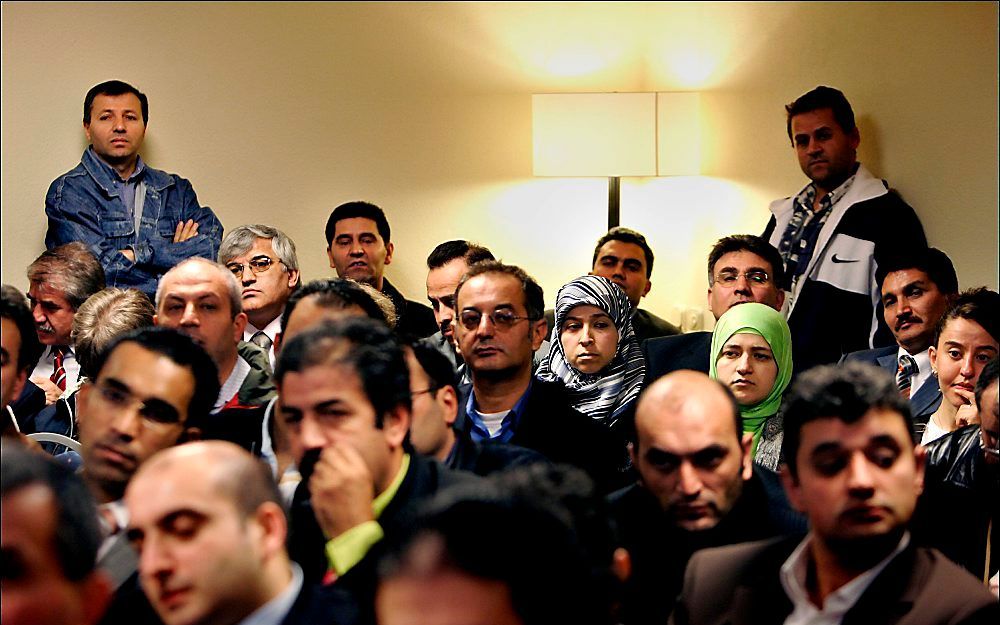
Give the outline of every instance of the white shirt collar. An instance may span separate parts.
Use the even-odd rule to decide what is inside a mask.
[[[917,372],[911,379],[911,398],[931,376],[932,372],[929,354],[929,348],[916,354],[911,354],[901,347],[900,347],[897,353],[897,363],[902,355],[908,355],[913,358],[918,368]]]
[[[799,625],[809,623],[815,625],[839,625],[845,615],[857,602],[873,581],[894,558],[906,548],[910,541],[909,532],[905,533],[896,547],[890,554],[874,566],[858,576],[826,597],[822,608],[818,608],[810,600],[806,585],[807,572],[810,558],[809,546],[814,534],[810,532],[784,563],[780,570],[780,581],[793,606],[793,613],[785,620],[785,625]]]
[[[292,579],[286,588],[278,595],[246,617],[237,625],[273,625],[281,622],[291,609],[302,588],[304,575],[298,564],[292,562]]]
[[[237,395],[244,381],[251,371],[251,366],[240,356],[238,355],[234,368],[225,382],[221,387],[219,395],[213,408],[212,413],[218,412],[227,402]]]

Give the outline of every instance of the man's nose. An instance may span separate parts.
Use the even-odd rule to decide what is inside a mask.
[[[32,308],[32,314],[35,322],[39,325],[44,324],[47,320],[47,318],[43,312],[40,304],[35,304]]]
[[[679,473],[679,487],[682,494],[688,497],[693,497],[700,493],[703,485],[696,469],[689,461],[683,461],[678,469]]]
[[[197,314],[196,308],[194,303],[190,303],[185,306],[180,321],[181,325],[199,325],[199,318]]]
[[[118,433],[120,437],[129,440],[135,439],[138,435],[142,427],[142,417],[138,411],[140,406],[138,402],[134,402],[129,405],[121,409],[112,422],[113,429]]]
[[[848,473],[848,487],[855,496],[860,496],[865,498],[870,497],[874,489],[874,485],[872,468],[866,456],[861,452],[856,452],[850,458],[847,469]]]
[[[811,138],[807,147],[807,152],[811,154],[815,154],[820,152],[823,150],[823,146],[822,142],[814,138]]]
[[[144,536],[139,557],[138,569],[141,576],[151,580],[155,579],[163,583],[169,575],[172,565],[169,553],[155,536]]]
[[[301,446],[305,449],[321,449],[328,445],[327,437],[324,432],[315,419],[307,416],[302,419],[300,425],[299,432],[301,440]]]

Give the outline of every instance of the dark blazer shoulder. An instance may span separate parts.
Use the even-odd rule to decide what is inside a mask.
[[[898,347],[894,345],[884,347],[857,351],[848,353],[842,357],[842,362],[859,362],[879,366],[879,359],[887,356],[894,355],[898,352]]]
[[[709,369],[712,332],[694,332],[680,335],[650,339],[642,343],[642,349],[646,362],[646,376],[645,381],[647,385],[666,374],[676,370],[687,369],[708,373]]]

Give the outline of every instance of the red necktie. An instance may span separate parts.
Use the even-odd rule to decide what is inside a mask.
[[[66,371],[64,367],[64,359],[68,349],[64,346],[54,346],[53,372],[49,379],[62,391],[66,391]]]

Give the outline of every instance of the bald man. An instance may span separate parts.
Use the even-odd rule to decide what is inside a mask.
[[[287,524],[279,493],[267,467],[235,444],[222,441],[207,441],[175,447],[153,457],[136,473],[124,497],[130,514],[128,534],[139,553],[140,581],[155,610],[166,625],[197,623],[204,625],[235,625],[252,615],[264,622],[284,624],[322,622],[344,623],[349,615],[336,602],[336,594],[304,586],[300,568],[290,561],[285,547]]]
[[[639,477],[638,482],[608,497],[624,546],[633,557],[633,573],[627,584],[623,604],[624,623],[666,622],[683,582],[683,574],[689,557],[698,549],[770,537],[780,533],[766,491],[754,471],[750,452],[752,436],[744,433],[737,404],[727,388],[700,372],[681,370],[666,375],[647,388],[639,401],[635,420],[636,440],[629,450]]]

